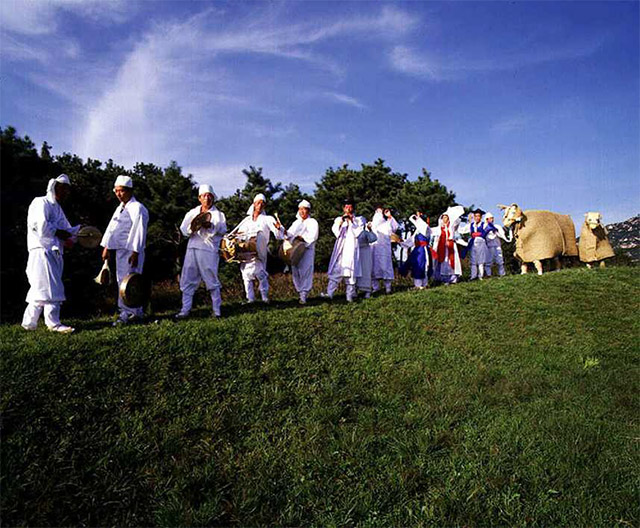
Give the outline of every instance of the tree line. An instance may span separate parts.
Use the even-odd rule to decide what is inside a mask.
[[[92,159],[82,160],[79,156],[69,153],[53,156],[46,141],[39,151],[28,136],[21,137],[13,127],[0,128],[1,240],[1,304],[3,320],[22,312],[28,287],[25,272],[27,258],[26,237],[26,218],[29,205],[34,197],[44,195],[48,180],[62,173],[68,174],[72,181],[72,195],[63,208],[72,225],[80,223],[104,229],[118,203],[113,193],[113,182],[119,174],[132,176],[135,196],[148,208],[150,217],[148,232],[145,272],[152,281],[172,279],[178,275],[186,243],[179,230],[179,226],[187,210],[197,205],[197,187],[191,174],[183,174],[182,169],[175,161],[163,168],[150,163],[139,162],[131,170],[119,165],[110,159],[106,162]],[[229,230],[242,220],[256,193],[262,192],[267,197],[267,213],[276,213],[287,227],[294,221],[299,201],[305,198],[312,203],[312,215],[318,220],[321,229],[316,251],[316,270],[326,269],[335,240],[330,228],[334,218],[340,214],[344,198],[355,199],[357,213],[370,219],[377,205],[389,207],[401,225],[408,225],[409,216],[419,210],[434,219],[448,207],[455,204],[455,195],[424,169],[418,179],[410,180],[407,174],[395,172],[380,158],[369,164],[362,164],[358,170],[345,165],[337,168],[329,167],[316,183],[313,194],[304,193],[297,184],[274,182],[263,174],[262,168],[250,166],[238,175],[246,180],[243,187],[230,196],[218,198],[216,205],[226,216]],[[97,251],[76,247],[65,255],[65,281],[68,300],[64,311],[75,312],[86,310],[86,304],[101,294],[93,279],[101,265]],[[221,269],[221,278],[240,276],[236,268]]]

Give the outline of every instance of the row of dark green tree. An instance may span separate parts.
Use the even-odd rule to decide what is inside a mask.
[[[29,204],[33,198],[44,194],[48,180],[62,173],[69,174],[73,184],[71,197],[64,207],[71,224],[84,223],[104,230],[118,202],[112,192],[114,179],[120,174],[128,174],[133,178],[135,195],[148,209],[150,214],[145,271],[153,282],[177,277],[185,243],[178,228],[187,210],[197,205],[197,188],[191,175],[183,174],[181,167],[174,161],[165,169],[149,163],[138,163],[131,169],[126,169],[109,160],[105,163],[91,159],[84,161],[76,155],[67,153],[53,157],[50,153],[50,146],[45,142],[39,152],[28,136],[20,137],[14,127],[0,129],[1,218],[2,250],[1,255],[2,319],[22,311],[28,286],[24,270],[27,258],[26,239],[26,217]],[[298,185],[275,183],[263,174],[261,168],[249,167],[239,174],[239,188],[233,195],[218,199],[217,207],[224,212],[230,230],[242,220],[255,194],[262,191],[267,198],[267,211],[272,214],[276,212],[287,227],[295,218],[299,201],[304,198],[311,201],[313,214],[320,223],[320,235],[316,252],[316,267],[320,270],[326,269],[334,241],[330,228],[334,218],[340,214],[343,200],[349,197],[356,201],[358,213],[370,218],[378,204],[391,208],[399,221],[405,222],[417,209],[434,218],[455,202],[455,195],[424,169],[418,179],[410,180],[407,174],[394,172],[381,158],[370,164],[364,164],[358,169],[348,167],[330,168],[320,178],[312,195],[303,193]],[[98,293],[92,279],[100,268],[99,251],[76,247],[65,255],[65,279],[68,301],[65,311],[77,311]]]

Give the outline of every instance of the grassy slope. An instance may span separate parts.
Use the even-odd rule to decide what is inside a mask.
[[[570,270],[542,276],[517,276],[420,292],[408,291],[352,305],[340,302],[261,309],[216,321],[202,319],[117,329],[84,323],[85,331],[69,336],[54,336],[43,330],[28,334],[15,325],[0,327],[2,346],[2,507],[4,524],[173,525],[185,524],[302,525],[550,525],[637,526],[638,424],[638,296],[640,277],[634,268],[595,270]]]

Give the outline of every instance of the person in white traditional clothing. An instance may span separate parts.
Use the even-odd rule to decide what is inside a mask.
[[[281,239],[284,231],[281,224],[272,216],[266,214],[265,209],[266,197],[260,192],[254,198],[245,218],[235,229],[236,234],[246,239],[256,237],[257,254],[252,260],[239,264],[245,288],[247,303],[255,303],[255,298],[253,281],[258,280],[261,297],[263,302],[268,304],[269,280],[266,268],[269,238],[271,232],[276,238]]]
[[[127,275],[134,272],[141,273],[144,265],[148,218],[148,212],[145,206],[137,201],[133,193],[133,183],[131,178],[125,175],[119,175],[114,184],[114,192],[120,203],[116,209],[107,227],[101,242],[103,248],[102,259],[107,260],[111,250],[115,253],[117,283],[119,287]],[[118,300],[119,315],[114,325],[130,322],[143,317],[143,307],[128,308],[119,295]]]
[[[299,295],[299,300],[300,304],[306,304],[308,295],[313,285],[315,246],[319,233],[318,221],[310,216],[311,204],[306,200],[302,200],[298,205],[298,212],[295,220],[288,230],[284,231],[284,238],[291,241],[298,237],[302,238],[306,249],[302,257],[298,263],[291,266],[293,284]]]
[[[478,208],[469,215],[468,223],[460,227],[457,231],[461,234],[470,234],[471,238],[468,245],[467,253],[470,253],[471,280],[479,279],[482,280],[485,273],[485,264],[488,258],[488,251],[486,241],[486,225],[482,220],[482,216],[484,215],[484,211]]]
[[[355,208],[353,200],[345,200],[343,207],[343,215],[336,218],[333,223],[332,230],[336,238],[328,269],[328,277],[329,281],[326,293],[320,294],[324,297],[332,298],[342,279],[346,284],[346,297],[348,302],[353,302],[356,297],[356,281],[362,274],[360,261],[358,237],[366,227],[362,217],[357,217],[354,213]]]
[[[356,286],[357,292],[362,292],[365,299],[369,299],[373,291],[373,282],[372,278],[373,268],[373,244],[378,240],[377,236],[372,229],[371,223],[367,223],[365,216],[360,216],[359,219],[365,227],[358,236],[359,256],[361,275],[356,280]]]
[[[460,236],[457,231],[461,215],[465,213],[463,206],[454,206],[447,209],[440,217],[438,221],[438,227],[431,230],[431,244],[437,255],[435,267],[434,279],[447,285],[456,283],[461,275],[462,271],[461,262],[458,250],[458,243]]]
[[[71,333],[75,329],[60,322],[61,303],[66,299],[62,280],[64,246],[69,247],[81,226],[71,226],[62,209],[60,203],[64,202],[70,193],[70,178],[65,174],[61,174],[57,178],[49,180],[45,196],[35,198],[29,206],[27,218],[27,246],[29,255],[26,270],[30,288],[26,297],[27,307],[23,315],[22,327],[27,330],[35,330],[40,316],[44,312],[45,323],[49,330],[62,333]]]
[[[218,278],[219,254],[219,248],[222,237],[226,232],[226,219],[224,214],[215,207],[214,202],[216,197],[211,185],[204,184],[199,186],[198,195],[200,205],[187,212],[180,227],[182,234],[189,238],[180,280],[180,288],[182,292],[182,306],[180,312],[174,317],[181,319],[188,317],[192,308],[194,294],[202,280],[209,292],[212,304],[213,316],[217,318],[221,316],[221,285]]]
[[[485,266],[485,271],[487,276],[492,276],[492,265],[495,264],[498,266],[498,273],[500,277],[505,275],[503,254],[501,244],[501,239],[508,243],[513,239],[511,233],[507,234],[503,226],[494,223],[494,215],[490,212],[485,213],[486,231],[486,242],[488,251],[487,260]]]
[[[372,220],[372,231],[377,235],[377,241],[372,245],[373,255],[373,267],[372,271],[373,289],[374,293],[380,289],[380,281],[383,281],[386,293],[391,293],[391,288],[394,277],[394,271],[392,257],[391,235],[398,231],[399,225],[389,209],[378,208],[375,213]]]

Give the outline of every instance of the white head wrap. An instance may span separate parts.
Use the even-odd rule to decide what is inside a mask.
[[[71,185],[70,179],[67,174],[62,173],[57,178],[53,178],[48,181],[46,195],[48,200],[52,202],[57,202],[55,195],[55,184],[59,183]]]
[[[298,208],[304,207],[310,210],[311,209],[311,205],[309,201],[303,199],[298,205]],[[296,213],[296,218],[300,220],[302,220],[302,219],[299,212]]]
[[[449,232],[452,237],[453,235],[458,225],[459,225],[461,216],[464,214],[464,206],[457,206],[449,207],[439,218],[438,225],[443,227],[442,216],[447,215],[449,218],[450,223],[449,226]]]
[[[133,188],[133,182],[131,177],[124,175],[119,175],[116,179],[114,184],[114,188],[119,186],[122,187]]]
[[[454,206],[448,208],[443,214],[448,216],[451,224],[453,225],[464,213],[464,206]]]
[[[207,184],[201,184],[199,187],[198,191],[198,195],[200,196],[204,194],[209,193],[213,195],[213,196],[215,200],[216,196],[211,185]]]
[[[71,182],[69,176],[63,173],[64,174],[61,174],[56,178],[55,179],[56,182],[65,184],[70,185],[71,185]]]
[[[254,207],[254,205],[256,202],[261,200],[266,203],[266,198],[263,193],[259,193],[254,196],[253,202],[247,211],[247,215],[253,215]],[[264,211],[261,213],[264,214]]]
[[[490,218],[495,219],[495,218],[492,212],[486,212],[485,215],[485,220]]]

